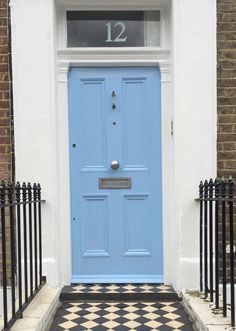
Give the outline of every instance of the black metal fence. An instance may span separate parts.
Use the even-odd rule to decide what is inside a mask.
[[[26,307],[43,285],[45,280],[42,274],[42,240],[41,217],[41,188],[39,184],[20,184],[18,181],[16,185],[10,182],[7,183],[2,181],[0,187],[0,218],[1,248],[0,279],[2,288],[3,310],[4,326],[3,330],[9,330],[16,320],[23,316],[23,312]]]
[[[230,310],[231,318],[231,326],[235,326],[235,291],[234,286],[235,281],[234,277],[235,271],[235,252],[236,242],[234,236],[235,214],[235,204],[236,200],[235,193],[235,186],[233,180],[230,178],[226,180],[222,180],[216,179],[214,182],[211,178],[209,181],[201,182],[199,187],[200,209],[200,291],[204,292],[204,297],[208,299],[215,304],[215,309],[222,312],[225,318]]]

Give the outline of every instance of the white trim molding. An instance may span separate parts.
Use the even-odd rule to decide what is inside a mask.
[[[95,49],[70,49],[58,50],[58,69],[62,68],[62,72],[65,67],[72,66],[114,66],[157,66],[155,65],[161,66],[163,74],[170,74],[170,50],[144,49],[139,48],[133,49],[123,48],[115,49],[99,49],[93,48]]]

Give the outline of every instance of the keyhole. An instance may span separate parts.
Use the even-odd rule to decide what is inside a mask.
[[[72,144],[72,147],[75,148],[76,146],[76,144]]]
[[[116,122],[113,122],[113,125],[116,125]]]

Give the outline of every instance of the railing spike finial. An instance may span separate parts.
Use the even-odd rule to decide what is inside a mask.
[[[7,184],[7,191],[8,199],[9,203],[12,203],[13,199],[14,188],[13,187],[13,183],[9,181]]]
[[[27,187],[28,197],[31,202],[32,196],[32,188],[31,183],[28,183]]]
[[[41,200],[41,187],[40,183],[37,184],[38,196],[38,200]]]
[[[21,202],[20,201],[21,193],[21,186],[19,181],[18,180],[15,186],[16,198],[17,203]]]
[[[209,185],[209,183],[206,179],[204,182],[204,196],[207,197]]]
[[[204,185],[202,180],[199,185],[199,198],[202,199],[203,197],[203,195]]]
[[[210,178],[209,183],[209,189],[212,194],[213,194],[213,192],[214,182],[212,178]]]
[[[37,199],[37,185],[35,182],[33,185],[33,191],[34,201],[38,200]]]
[[[219,190],[221,182],[222,181],[218,178],[216,178],[215,181],[214,186],[215,184],[215,195],[219,194]]]
[[[0,200],[1,204],[4,204],[5,202],[6,188],[5,181],[2,180],[0,183]]]
[[[27,187],[25,182],[24,181],[21,188],[22,192],[22,196],[23,202],[26,202],[27,198]]]

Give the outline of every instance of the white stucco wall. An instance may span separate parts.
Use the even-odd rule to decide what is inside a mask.
[[[199,212],[199,206],[194,200],[198,195],[198,183],[202,179],[216,176],[216,147],[217,121],[216,98],[216,1],[208,0],[172,0],[172,26],[173,42],[172,46],[173,66],[173,103],[174,125],[174,169],[175,173],[173,185],[174,195],[174,223],[176,227],[173,251],[177,256],[176,260],[178,265],[175,283],[178,288],[192,288],[198,286],[199,280],[198,264]]]
[[[17,180],[22,181],[39,182],[42,186],[42,198],[47,200],[42,209],[43,229],[43,241],[44,273],[47,274],[49,282],[57,284],[58,280],[56,252],[58,245],[58,220],[55,216],[56,206],[56,197],[55,193],[57,188],[56,173],[55,106],[55,66],[54,23],[54,5],[52,0],[15,0],[11,2],[12,10],[12,37],[13,59],[14,91],[14,106],[16,161],[16,176]]]
[[[177,289],[198,287],[198,203],[194,201],[198,194],[199,179],[216,175],[216,24],[216,5],[214,0],[172,0],[171,37],[172,71],[171,75],[172,97],[170,101],[174,124],[173,145],[169,152],[172,170],[170,174],[171,181],[168,225],[165,229],[170,238],[168,254],[165,259],[168,265],[166,279],[169,283],[173,283]],[[61,132],[57,131],[58,113],[59,109],[63,121],[63,110],[57,102],[57,93],[56,89],[57,75],[55,12],[53,0],[12,0],[14,97],[15,107],[16,176],[19,181],[36,181],[42,184],[43,197],[47,201],[43,207],[43,243],[44,271],[50,284],[61,285],[68,281],[70,273],[70,261],[65,266],[64,261],[70,259],[69,231],[64,228],[69,221],[63,205],[58,206],[58,198],[63,187],[67,195],[69,186],[59,171],[59,164],[63,159],[62,150],[58,151],[58,140]],[[68,200],[64,205],[68,207]]]

